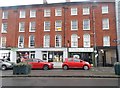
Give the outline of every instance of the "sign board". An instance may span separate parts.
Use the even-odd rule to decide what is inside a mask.
[[[93,52],[95,50],[92,48],[69,48],[69,52]]]

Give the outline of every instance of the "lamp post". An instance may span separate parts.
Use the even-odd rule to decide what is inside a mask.
[[[95,1],[92,6],[92,10],[93,22],[93,34],[94,38],[93,36],[94,40],[94,48],[93,46],[94,50],[94,66],[97,66],[97,55],[98,57],[97,51],[96,38],[96,29],[95,24],[96,26],[95,21],[95,8],[97,7],[95,3]]]

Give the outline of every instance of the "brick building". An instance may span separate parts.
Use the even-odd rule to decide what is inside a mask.
[[[100,66],[104,66],[112,64],[117,60],[116,49],[117,51],[116,42],[113,41],[116,40],[116,23],[115,4],[114,0],[109,1],[105,2],[103,0],[101,1],[94,2],[94,1],[85,2],[87,1],[81,2],[69,2],[61,3],[47,4],[25,5],[18,6],[0,7],[0,21],[1,35],[0,33],[1,38],[0,45],[1,49],[0,54],[0,58],[1,58],[6,55],[6,59],[9,55],[11,60],[12,61],[16,62],[16,59],[21,56],[25,56],[27,54],[29,58],[40,58],[48,62],[52,62],[56,64],[58,64],[62,62],[65,58],[77,56],[82,59],[88,61],[92,60],[92,62],[96,65]]]

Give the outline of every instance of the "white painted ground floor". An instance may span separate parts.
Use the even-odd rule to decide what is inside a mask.
[[[57,66],[62,64],[59,63],[61,63],[66,59],[64,58],[77,56],[81,59],[87,61],[91,63],[94,62],[94,49],[92,48],[14,48],[10,49],[4,49],[0,50],[0,59],[4,59],[3,58],[4,56],[6,60],[9,56],[10,60],[11,61],[16,63],[18,58],[24,57],[24,58],[28,57],[26,58],[37,58],[41,59],[46,62],[51,62],[55,64]],[[105,60],[106,62],[111,64],[112,63],[110,58],[115,59],[114,61],[116,61],[116,54],[115,50],[109,50],[111,51],[107,52],[105,56],[109,58],[105,58],[108,60]],[[96,60],[97,60],[97,64],[99,59],[100,63],[104,63],[100,61],[103,59],[101,59],[103,54],[98,51],[98,54]]]

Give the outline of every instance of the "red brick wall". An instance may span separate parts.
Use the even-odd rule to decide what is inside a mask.
[[[50,43],[51,47],[54,47],[55,45],[55,36],[56,34],[60,34],[63,36],[63,35],[64,33],[64,10],[62,10],[62,15],[61,17],[57,17],[53,14],[55,14],[55,8],[58,7],[62,7],[64,6],[60,6],[40,7],[37,6],[35,7],[30,6],[32,7],[18,7],[18,9],[16,9],[8,8],[9,12],[9,19],[7,20],[2,20],[4,23],[4,21],[8,22],[8,33],[3,35],[7,36],[7,46],[16,47],[17,47],[18,40],[18,36],[22,34],[25,38],[25,47],[28,47],[29,37],[30,34],[36,35],[35,36],[35,47],[43,47],[43,37],[45,34],[49,34],[50,36]],[[77,36],[80,36],[79,43],[79,47],[83,47],[83,34],[86,33],[92,34],[93,32],[92,14],[92,5],[90,4],[77,4],[79,5],[74,5],[68,6],[68,8],[65,14],[66,22],[65,29],[66,27],[65,34],[66,32],[65,42],[67,46],[67,40],[71,41],[71,34],[75,33],[79,35]],[[96,36],[97,42],[97,46],[103,46],[103,36],[105,35],[109,35],[111,40],[111,45],[112,46],[116,46],[116,43],[114,42],[112,42],[115,38],[116,40],[116,31],[115,14],[115,7],[113,3],[99,3],[95,9],[95,24],[96,32],[97,38]],[[110,29],[105,31],[106,30],[102,30],[102,18],[103,18],[105,17],[109,18],[110,22]],[[86,19],[84,18],[88,18],[92,21],[90,21],[91,25],[91,30],[89,31],[83,31],[83,19]],[[33,20],[37,21],[36,22],[36,29],[37,29],[35,33],[30,33],[29,31],[29,22]],[[71,31],[71,20],[74,19],[78,20],[79,28],[77,31]],[[56,20],[62,20],[63,28],[62,26],[62,31],[56,32],[55,29],[55,25],[54,25]],[[51,22],[51,27],[50,32],[44,32],[44,21],[46,20],[50,20]],[[107,4],[109,7],[109,13],[105,15],[103,15],[101,11],[101,7],[103,4]],[[86,16],[83,16],[82,13],[82,8],[85,6],[90,6],[90,15]],[[24,33],[19,33],[19,22],[21,21],[25,21],[25,25],[26,25]],[[32,9],[34,8],[38,11],[37,12],[36,18],[29,18],[29,13],[30,9]],[[44,8],[51,8],[51,16],[48,18],[44,18]],[[26,12],[26,19],[20,19],[19,16],[19,11],[25,8]],[[71,9],[70,8],[72,7],[77,7],[78,9],[78,15],[76,16],[71,16],[71,12],[70,14]],[[91,46],[93,46],[93,35],[91,35]],[[64,36],[63,38],[62,36],[62,46],[64,46]]]

